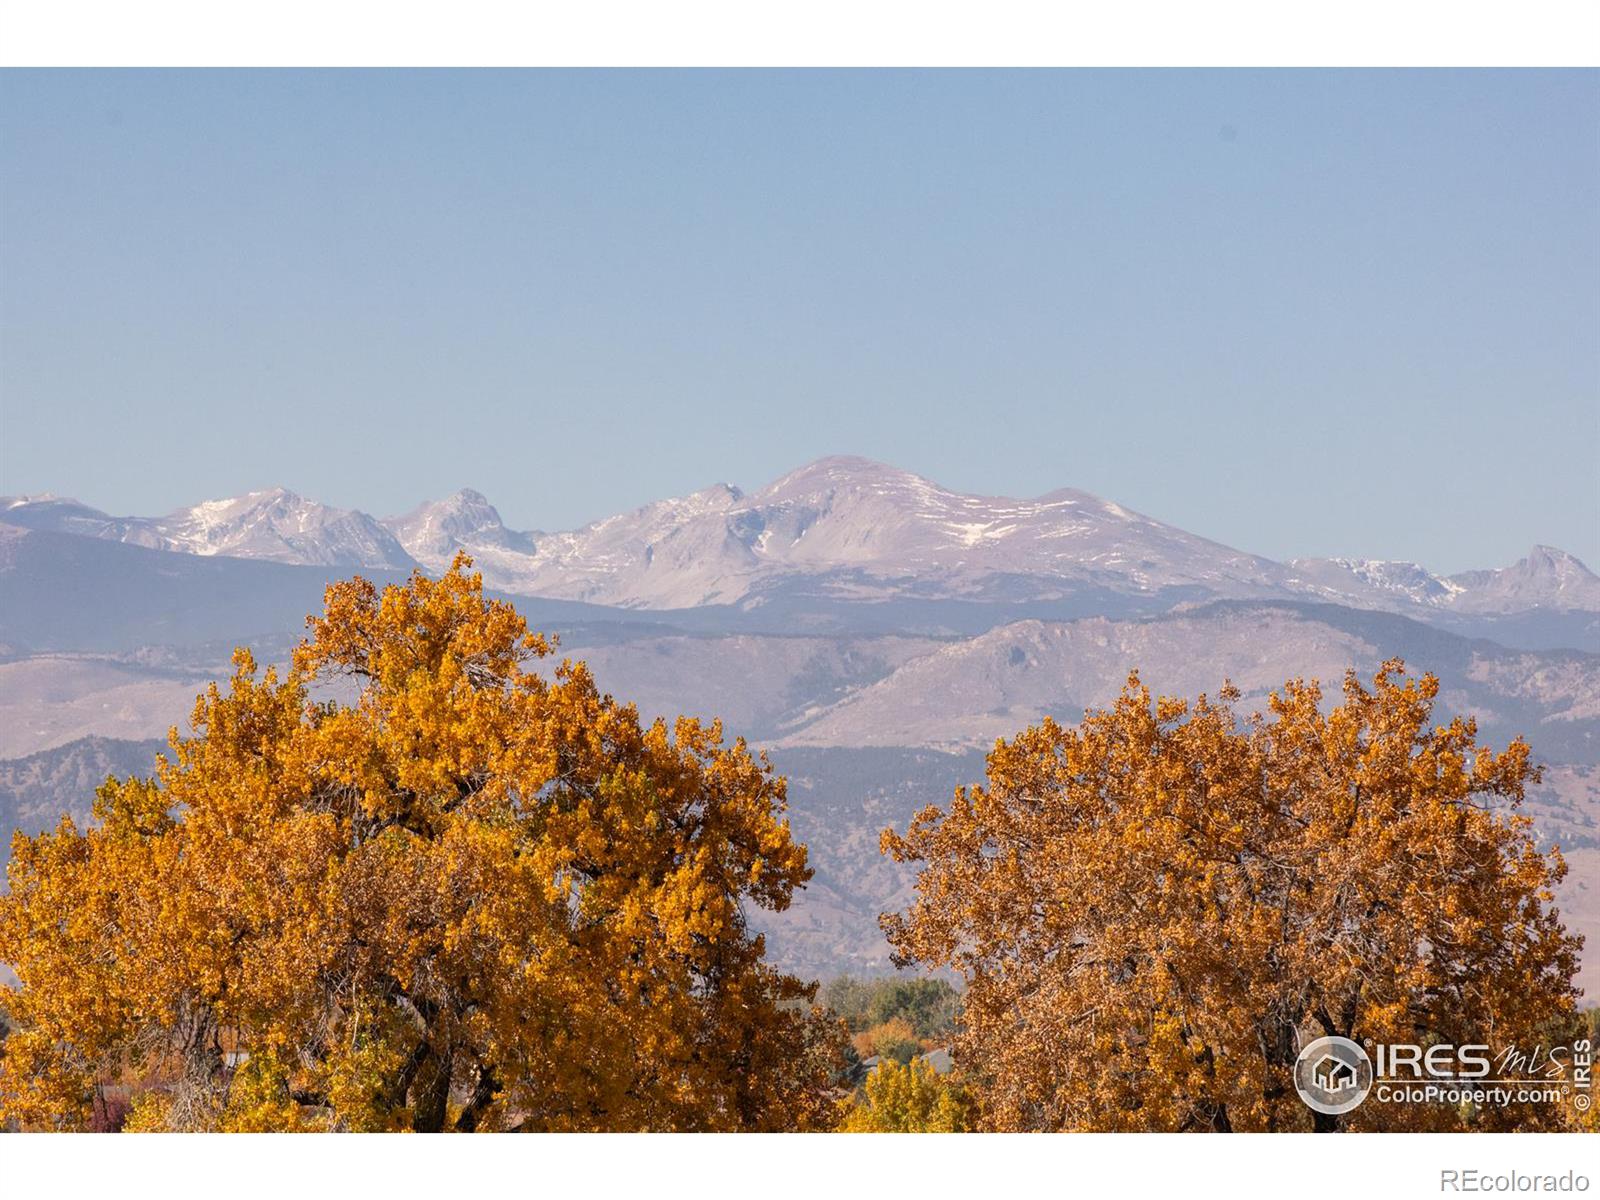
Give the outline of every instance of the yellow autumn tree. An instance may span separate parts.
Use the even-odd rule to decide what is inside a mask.
[[[464,555],[443,578],[378,589],[360,579],[334,585],[282,679],[237,651],[232,684],[199,697],[188,738],[175,733],[152,778],[110,781],[99,791],[92,825],[14,839],[9,895],[0,899],[0,955],[22,982],[2,999],[13,1027],[0,1062],[0,1116],[34,1129],[83,1128],[107,1087],[131,1094],[130,1128],[356,1130],[767,1130],[829,1126],[837,1114],[830,1083],[843,1031],[812,1008],[812,990],[764,963],[762,939],[746,926],[746,906],[780,911],[809,876],[804,848],[789,835],[783,779],[712,723],[642,724],[635,709],[600,694],[582,663],[564,663],[544,677],[529,667],[552,650],[507,604],[486,598]]]
[[[1351,673],[1339,704],[1327,708],[1316,682],[1293,681],[1271,696],[1266,713],[1242,721],[1231,708],[1239,693],[1226,687],[1218,700],[1155,700],[1134,675],[1116,704],[1067,729],[1048,719],[993,749],[985,785],[957,791],[947,812],[931,806],[883,844],[898,861],[921,864],[913,907],[883,920],[900,961],[955,967],[967,980],[955,1057],[976,1097],[985,1127],[1004,1130],[1274,1130],[1352,1128],[1558,1128],[1571,1117],[1554,1106],[1517,1105],[1468,1113],[1450,1106],[1368,1104],[1341,1118],[1316,1115],[1298,1099],[1290,1073],[1300,1046],[1323,1034],[1377,1042],[1537,1044],[1552,1022],[1570,1021],[1579,939],[1567,934],[1550,899],[1566,869],[1557,850],[1541,852],[1518,805],[1535,772],[1522,740],[1497,753],[1478,744],[1472,720],[1430,725],[1437,681],[1409,679],[1393,660],[1367,689]]]
[[[903,1065],[892,1060],[881,1061],[867,1076],[858,1094],[845,1104],[839,1128],[840,1132],[905,1133],[949,1133],[964,1132],[971,1128],[969,1102],[959,1082],[939,1075],[925,1057],[916,1057]]]

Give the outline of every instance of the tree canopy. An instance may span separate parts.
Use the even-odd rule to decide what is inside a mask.
[[[890,1060],[881,1061],[867,1076],[858,1094],[846,1105],[839,1127],[840,1132],[905,1133],[951,1133],[968,1131],[971,1127],[971,1112],[966,1094],[958,1081],[940,1076],[926,1058],[916,1057],[903,1064]]]
[[[1518,807],[1535,770],[1521,740],[1498,753],[1480,745],[1471,719],[1429,725],[1439,686],[1433,678],[1407,679],[1398,660],[1384,665],[1370,688],[1347,675],[1340,704],[1326,707],[1316,682],[1290,681],[1256,718],[1237,719],[1231,687],[1214,700],[1153,699],[1135,674],[1115,705],[1067,729],[1048,719],[993,749],[984,786],[958,790],[946,812],[930,806],[883,843],[897,860],[921,865],[911,910],[883,919],[900,961],[956,968],[967,981],[955,1054],[988,1129],[1280,1130],[1331,1127],[1543,1127],[1562,1124],[1563,1114],[1524,1104],[1469,1113],[1449,1106],[1367,1104],[1342,1118],[1313,1115],[1293,1090],[1290,1072],[1300,1046],[1323,1034],[1382,1042],[1538,1044],[1540,1031],[1571,1017],[1579,940],[1566,932],[1550,899],[1566,868],[1557,850],[1541,851]]]
[[[30,1128],[83,1128],[113,1084],[131,1094],[130,1127],[186,1129],[804,1129],[832,1124],[840,1027],[811,1008],[812,989],[768,966],[745,907],[782,910],[810,873],[784,818],[785,782],[713,722],[641,723],[635,708],[600,694],[583,663],[532,670],[553,648],[506,603],[486,598],[464,555],[443,578],[378,589],[361,578],[334,585],[282,678],[239,650],[231,683],[198,698],[190,737],[174,732],[151,777],[109,781],[98,793],[92,825],[13,839],[9,895],[0,899],[0,955],[22,982],[5,1000],[13,1026],[0,1063],[0,1115]],[[323,684],[348,678],[354,698],[327,699]]]

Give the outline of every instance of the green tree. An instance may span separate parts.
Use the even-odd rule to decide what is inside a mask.
[[[842,1020],[852,1032],[858,1032],[868,1024],[868,1014],[875,992],[875,981],[859,979],[847,974],[832,979],[820,989],[819,1001]]]
[[[888,1024],[898,1019],[905,1021],[914,1037],[921,1039],[936,1039],[952,1032],[960,1012],[961,994],[945,980],[895,977],[865,980],[846,975],[834,978],[821,989],[820,1002],[843,1020],[853,1033]]]
[[[869,1018],[874,1025],[900,1017],[907,1021],[918,1038],[934,1038],[951,1031],[960,1008],[960,994],[947,982],[941,979],[916,978],[907,980],[890,979],[882,982],[874,991],[868,1008]]]

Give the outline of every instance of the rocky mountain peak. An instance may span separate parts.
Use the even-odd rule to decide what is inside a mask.
[[[504,524],[500,514],[483,493],[470,488],[462,488],[439,500],[425,503],[403,515],[386,519],[383,523],[412,557],[427,566],[435,568],[446,566],[458,550],[464,549],[477,556],[493,550],[532,555],[535,551],[534,535],[510,530]]]

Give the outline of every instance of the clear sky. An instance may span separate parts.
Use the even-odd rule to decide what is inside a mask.
[[[1410,558],[1444,571],[1509,562],[1536,541],[1564,546],[1600,570],[1600,72],[663,72],[11,73],[0,75],[0,490],[68,493],[112,512],[150,513],[274,484],[383,516],[467,485],[487,493],[513,527],[558,529],[724,479],[750,488],[828,452],[877,457],[967,491],[1025,496],[1074,485],[1254,553]]]

